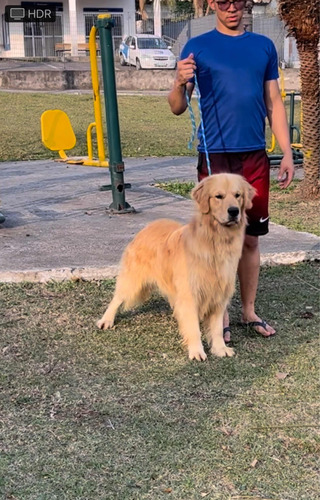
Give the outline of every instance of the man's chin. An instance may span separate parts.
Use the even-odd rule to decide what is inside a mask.
[[[233,30],[237,30],[239,27],[239,22],[233,21],[235,22],[232,22],[226,23],[227,28]]]

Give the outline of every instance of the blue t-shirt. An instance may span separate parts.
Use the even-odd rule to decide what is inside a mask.
[[[265,148],[265,119],[267,114],[264,99],[264,82],[278,78],[278,63],[276,50],[272,41],[265,36],[249,32],[236,36],[230,36],[214,30],[189,40],[183,49],[181,55],[181,60],[193,53],[197,68],[196,72],[201,98],[201,105],[207,149],[209,153],[240,152],[252,151]],[[199,130],[198,136],[199,142],[198,150],[204,152],[203,140]]]

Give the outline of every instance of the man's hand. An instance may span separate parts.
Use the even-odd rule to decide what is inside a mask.
[[[194,83],[188,81],[193,78],[196,68],[193,54],[191,53],[188,57],[182,60],[178,61],[176,73],[174,83],[172,88],[168,96],[168,100],[171,110],[175,115],[179,115],[183,113],[186,109],[188,107],[186,93],[190,99],[194,88]]]
[[[288,187],[292,181],[294,176],[294,170],[295,172],[294,165],[292,156],[292,152],[290,151],[284,155],[280,165],[280,167],[278,175],[278,181],[281,189],[284,189]]]
[[[176,84],[181,87],[187,84],[190,79],[193,78],[195,70],[196,70],[196,66],[193,54],[191,53],[188,57],[182,60],[178,61],[175,79]]]

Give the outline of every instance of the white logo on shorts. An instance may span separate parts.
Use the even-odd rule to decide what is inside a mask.
[[[261,217],[259,221],[261,223],[262,223],[266,222],[269,218],[269,216],[265,218],[263,218]]]

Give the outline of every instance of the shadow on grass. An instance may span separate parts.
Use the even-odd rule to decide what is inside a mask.
[[[176,499],[228,499],[232,497],[314,499],[320,497],[317,476],[319,407],[318,304],[318,265],[313,264],[263,269],[258,300],[258,312],[277,327],[277,336],[270,341],[238,327],[240,307],[238,292],[231,305],[232,336],[237,357],[221,360],[210,355],[206,363],[189,362],[180,341],[175,321],[166,302],[158,295],[134,311],[120,314],[113,330],[102,332],[95,328],[95,322],[104,310],[113,293],[114,282],[84,283],[0,285],[0,292],[5,305],[1,318],[1,422],[4,429],[0,465],[3,480],[0,486],[4,498],[129,499],[156,499],[165,496]]]

